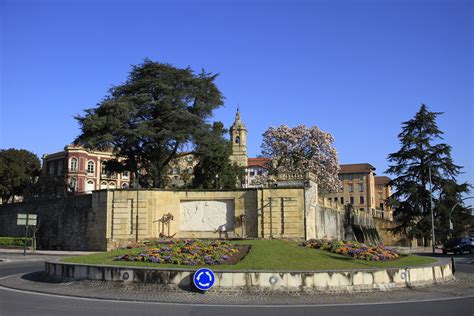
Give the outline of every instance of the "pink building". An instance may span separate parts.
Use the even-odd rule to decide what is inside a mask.
[[[93,190],[121,188],[128,188],[130,184],[130,175],[127,171],[120,174],[106,172],[104,162],[114,158],[112,151],[105,152],[88,150],[82,147],[73,145],[65,146],[63,151],[51,154],[47,154],[43,156],[43,169],[45,173],[56,176],[63,176],[67,182],[69,190],[81,194],[91,193]]]

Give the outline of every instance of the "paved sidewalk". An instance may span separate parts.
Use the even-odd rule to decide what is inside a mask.
[[[387,302],[399,302],[470,297],[474,297],[474,275],[466,273],[456,273],[456,280],[447,283],[422,287],[417,287],[384,291],[348,293],[341,294],[327,293],[308,295],[303,294],[298,296],[281,294],[277,295],[264,295],[232,292],[224,293],[199,293],[182,290],[178,288],[171,290],[163,286],[150,284],[133,284],[120,282],[55,280],[49,278],[43,271],[29,274],[12,276],[0,279],[0,286],[16,289],[60,295],[101,299],[187,304],[237,305],[253,305],[338,304],[378,303]]]

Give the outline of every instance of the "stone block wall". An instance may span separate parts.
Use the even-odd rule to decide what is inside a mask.
[[[315,218],[316,238],[333,239],[337,239],[344,240],[344,211],[323,207],[318,205],[314,208],[316,209],[315,215],[316,214]]]
[[[303,188],[266,188],[257,190],[258,208],[258,217],[257,219],[258,233],[255,237],[264,238],[305,238],[305,193]]]
[[[107,203],[99,207],[104,208],[107,215],[106,228],[107,249],[112,249],[124,245],[132,240],[164,236],[179,238],[305,238],[305,193],[303,188],[264,188],[254,189],[221,191],[179,191],[150,189],[146,190],[119,190],[95,192],[96,199]],[[164,224],[160,221],[167,215],[172,218],[168,223]]]
[[[386,245],[393,246],[411,246],[411,241],[407,237],[401,234],[394,234],[389,231],[389,229],[395,227],[396,223],[384,219],[378,218],[374,218],[374,222],[382,242]]]
[[[44,249],[81,250],[108,250],[123,246],[132,241],[160,237],[191,238],[281,238],[304,239],[317,238],[344,239],[344,210],[331,208],[318,205],[318,194],[317,185],[310,178],[294,186],[283,185],[272,188],[255,188],[251,189],[207,191],[191,190],[123,189],[94,191],[92,194],[48,201],[37,205],[17,204],[0,205],[0,236],[24,236],[24,227],[16,227],[16,213],[37,213],[41,224],[38,234],[38,247]],[[353,220],[356,225],[373,227],[372,217],[357,213]]]
[[[150,189],[130,190],[101,191],[93,193],[101,200],[106,201],[106,205],[101,206],[107,214],[106,229],[107,248],[110,249],[122,246],[131,241],[164,236],[169,236],[177,238],[228,238],[257,237],[256,219],[257,213],[256,190],[208,191],[179,191]],[[166,217],[170,218],[169,222],[161,222]]]
[[[101,219],[101,215],[93,211],[92,202],[92,195],[82,195],[84,196],[69,197],[53,200],[43,201],[35,204],[27,203],[23,203],[5,204],[0,206],[0,236],[23,237],[25,234],[25,226],[20,226],[16,225],[17,214],[23,213],[38,214],[38,230],[36,234],[38,249],[82,250],[99,250],[104,249],[105,243],[105,238],[101,241],[100,237],[105,231],[105,227]]]

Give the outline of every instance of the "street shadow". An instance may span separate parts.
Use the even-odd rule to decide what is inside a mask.
[[[207,292],[205,291],[199,290],[199,289],[195,287],[193,282],[192,275],[188,275],[181,280],[178,285],[178,288],[186,292],[192,293],[203,294]]]
[[[44,271],[38,271],[36,272],[28,273],[21,276],[21,279],[33,282],[42,283],[46,283],[53,284],[62,283],[66,282],[66,280],[52,277],[49,275]]]

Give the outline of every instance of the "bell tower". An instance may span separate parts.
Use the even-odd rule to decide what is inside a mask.
[[[247,146],[246,142],[247,134],[247,130],[244,124],[242,123],[239,109],[237,109],[235,120],[233,124],[230,129],[230,136],[232,143],[232,154],[230,157],[231,162],[243,167],[247,166]]]

